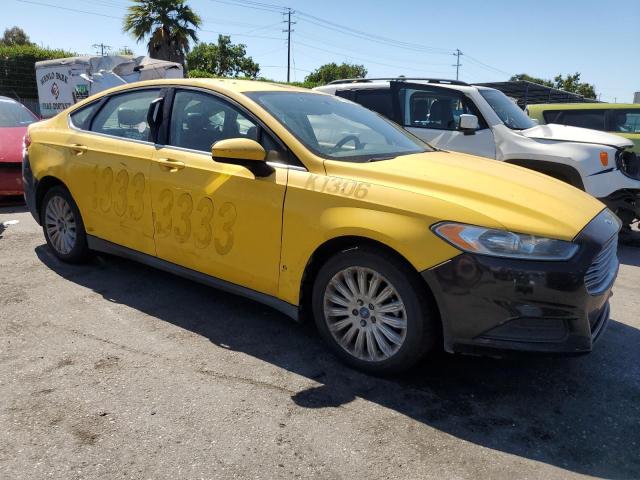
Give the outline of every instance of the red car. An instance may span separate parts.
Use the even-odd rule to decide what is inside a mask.
[[[0,96],[0,197],[9,196],[23,195],[22,175],[21,170],[23,142],[29,124],[38,121],[38,117],[23,105],[10,98]]]

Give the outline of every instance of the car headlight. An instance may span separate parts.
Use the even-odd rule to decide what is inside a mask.
[[[562,261],[570,259],[579,248],[577,244],[571,242],[524,234],[520,234],[507,231],[451,222],[441,222],[432,227],[434,233],[455,247],[465,252],[501,257],[530,260]]]

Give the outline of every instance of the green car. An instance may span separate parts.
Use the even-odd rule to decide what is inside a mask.
[[[633,151],[640,154],[640,104],[581,103],[572,104],[544,104],[528,105],[527,110],[528,116],[542,124],[559,124],[598,130],[614,133],[630,140],[634,143]]]

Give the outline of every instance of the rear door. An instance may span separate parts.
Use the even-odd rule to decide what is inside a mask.
[[[155,255],[151,201],[149,183],[149,170],[155,149],[153,136],[147,117],[151,104],[161,98],[162,92],[160,88],[141,88],[111,95],[103,100],[71,115],[71,134],[67,145],[70,169],[68,181],[72,192],[82,214],[87,234],[151,255]]]
[[[442,149],[472,154],[495,159],[496,151],[494,136],[479,111],[470,99],[461,92],[454,90],[431,85],[415,84],[404,82],[391,82],[391,89],[398,103],[400,112],[399,122],[409,131],[434,146]],[[477,116],[479,121],[479,128],[472,133],[461,131],[459,127],[460,114],[472,114]]]

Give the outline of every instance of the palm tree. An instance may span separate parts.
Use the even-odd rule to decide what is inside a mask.
[[[132,34],[138,43],[149,37],[147,46],[150,57],[181,63],[185,67],[185,56],[189,49],[189,40],[197,42],[196,29],[200,27],[201,19],[183,0],[133,0],[133,5],[128,7],[128,12],[124,19],[123,31]]]

